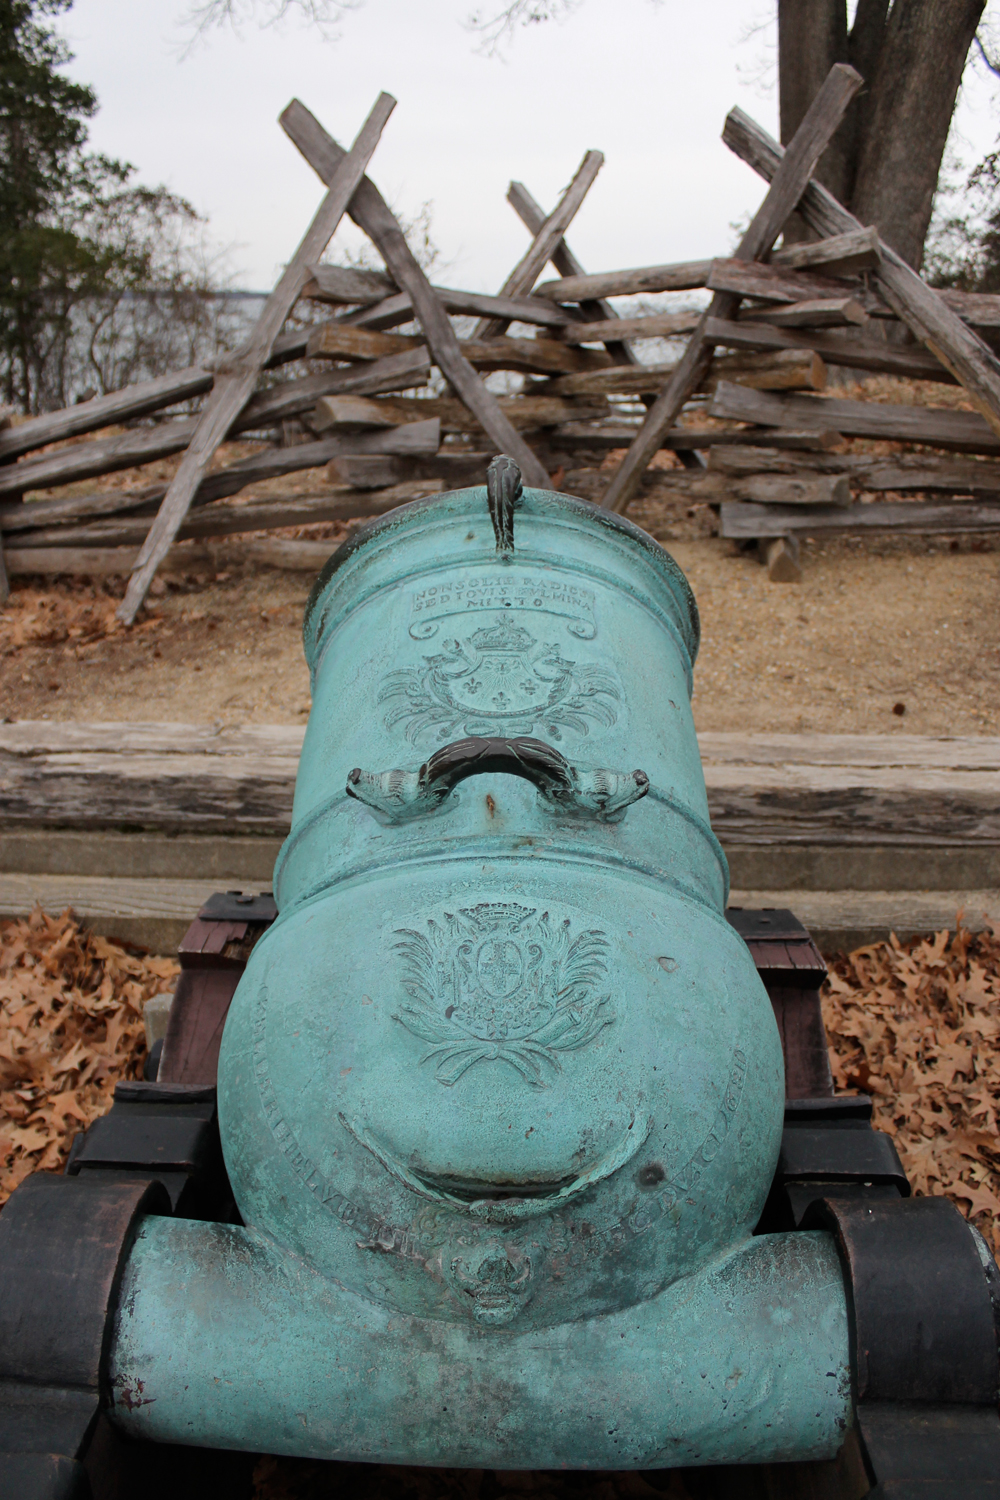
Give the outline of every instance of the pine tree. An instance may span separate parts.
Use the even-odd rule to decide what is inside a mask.
[[[164,189],[131,185],[131,165],[87,150],[88,122],[99,106],[93,90],[62,73],[73,56],[52,22],[71,7],[72,0],[0,0],[0,389],[5,400],[26,413],[64,405],[81,393],[80,386],[102,387],[107,369],[120,373],[122,364],[107,347],[108,312],[135,291],[153,286],[175,294],[187,287],[196,295],[189,267],[176,254],[179,232],[198,221],[192,206]],[[115,325],[119,339],[130,337],[120,319]]]

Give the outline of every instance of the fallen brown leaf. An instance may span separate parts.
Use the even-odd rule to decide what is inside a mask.
[[[839,1089],[863,1089],[873,1095],[873,1122],[892,1136],[916,1194],[947,1194],[998,1252],[1000,1248],[1000,1056],[994,1040],[1000,1028],[1000,936],[995,928],[974,935],[958,923],[954,932],[871,945],[833,958],[823,1004],[835,1082]]]
[[[83,928],[69,911],[54,919],[37,908],[30,918],[0,921],[0,1117],[4,1126],[0,1146],[0,1204],[32,1170],[60,1171],[76,1134],[109,1108],[117,1080],[140,1076],[146,1051],[142,1014],[144,1001],[169,986],[179,966],[170,960],[138,955]]]

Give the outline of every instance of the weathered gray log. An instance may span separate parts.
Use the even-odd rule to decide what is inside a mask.
[[[826,377],[822,359],[811,350],[792,349],[761,355],[723,355],[708,360],[701,378],[700,385],[708,386],[720,380],[734,378],[758,389],[772,390],[791,389],[825,390]],[[665,384],[681,367],[681,362],[673,361],[669,363],[618,367],[588,373],[560,376],[547,384],[546,391],[555,395],[578,396],[651,393],[661,391]]]
[[[566,325],[560,336],[561,341],[573,345],[603,342],[616,336],[631,339],[643,339],[669,337],[693,331],[698,321],[698,313],[659,313],[633,318],[619,318],[591,323],[575,323]]]
[[[178,418],[149,429],[129,431],[110,438],[97,439],[0,467],[0,495],[8,495],[70,483],[144,464],[171,455],[187,447],[196,429],[197,418]]]
[[[386,489],[369,492],[341,489],[334,494],[312,498],[293,496],[284,502],[254,507],[253,530],[330,520],[355,520],[380,515],[416,499],[431,497],[444,489],[444,480],[431,479],[405,481]],[[188,573],[243,564],[275,567],[316,573],[340,543],[336,541],[294,541],[272,538],[265,540],[226,541],[224,547],[209,542],[201,547],[173,545],[162,566],[165,571]],[[110,576],[128,575],[137,553],[137,547],[39,547],[19,545],[9,553],[14,574]],[[219,507],[218,537],[249,528],[247,518],[251,507],[241,508],[235,528],[222,526],[226,507]],[[190,515],[184,527],[195,524]]]
[[[309,411],[322,396],[342,394],[371,395],[420,388],[430,374],[431,362],[426,346],[415,349],[351,367],[335,368],[270,388],[255,395],[231,429],[231,433],[265,428]]]
[[[604,350],[575,348],[552,339],[534,338],[523,339],[498,335],[490,339],[462,340],[459,347],[472,367],[481,371],[509,370],[545,374],[597,371],[611,366],[611,356]]]
[[[770,581],[780,583],[801,582],[802,573],[798,540],[793,537],[778,537],[762,542],[761,560],[765,564]]]
[[[964,387],[992,430],[1000,435],[1000,363],[985,344],[940,295],[925,284],[898,254],[882,243],[882,261],[871,275],[885,301]],[[727,120],[723,141],[766,179],[782,161],[782,148],[739,110]],[[798,209],[811,228],[822,235],[860,228],[858,221],[817,182],[808,183]]]
[[[852,534],[894,532],[918,535],[958,535],[1000,531],[1000,507],[969,504],[935,504],[928,502],[877,502],[845,508],[805,508],[726,501],[720,506],[720,534],[726,538],[748,539],[797,533],[818,537]]]
[[[72,523],[109,515],[149,509],[161,500],[166,489],[164,484],[146,486],[136,491],[114,491],[100,492],[80,497],[0,504],[0,533],[11,535],[17,532],[42,526]]]
[[[739,259],[754,260],[769,252],[808,183],[817,162],[863,81],[852,68],[838,64],[832,69],[783,158],[763,202],[740,242],[737,253]],[[704,325],[710,317],[730,318],[738,306],[738,298],[729,293],[717,293],[703,316],[703,321],[691,339],[683,358],[648,413],[645,422],[604,496],[602,508],[623,512],[643,472],[659,446],[661,434],[671,426],[688,398],[704,379],[712,359],[713,345],[705,338]]]
[[[610,356],[604,351],[577,349],[558,341],[540,338],[518,339],[499,335],[494,338],[461,340],[458,348],[474,370],[512,370],[534,373],[572,372],[604,368],[610,365]],[[423,347],[423,339],[374,331],[332,322],[320,326],[311,335],[307,350],[309,357],[343,360],[374,360],[400,354]]]
[[[183,450],[191,441],[200,418],[180,418],[147,430],[130,431],[111,438],[98,439],[10,465],[0,466],[0,496],[53,487],[141,465]],[[430,361],[425,348],[420,348],[370,363],[361,370],[336,370],[286,383],[256,394],[230,424],[227,436],[269,426],[310,410],[322,395],[341,392],[372,393],[416,387],[430,372]]]
[[[808,270],[821,266],[826,275],[835,277],[855,274],[876,267],[882,258],[877,230],[873,226],[850,231],[818,241],[798,243],[771,253],[769,264],[793,270]]]
[[[616,296],[647,294],[699,289],[705,287],[712,262],[708,259],[593,274],[567,274],[561,280],[543,283],[535,288],[534,295],[559,303],[579,303]]]
[[[316,326],[310,335],[306,351],[308,358],[329,358],[344,361],[372,361],[416,350],[423,346],[424,339],[351,326],[335,320]]]
[[[713,828],[722,840],[742,845],[791,843],[805,846],[859,844],[966,846],[1000,844],[1000,807],[996,793],[1000,740],[993,736],[935,739],[904,735],[751,735],[702,732],[699,739]],[[244,726],[228,728],[196,724],[98,724],[30,722],[0,725],[0,815],[7,825],[50,827],[145,827],[175,831],[254,831],[287,834],[303,730],[292,726]],[[249,555],[306,548],[317,554],[317,544],[227,544],[226,558],[241,545]]]
[[[685,428],[670,429],[661,436],[661,447],[666,450],[709,451],[728,444],[749,445],[758,442],[772,449],[805,451],[807,464],[811,455],[826,457],[825,451],[841,442],[841,434],[831,430],[811,432],[790,430],[778,431],[761,429],[757,434],[742,428],[724,429]],[[569,424],[552,430],[545,435],[554,447],[571,451],[593,447],[597,451],[627,449],[636,431],[635,426],[617,428],[610,426],[589,430],[582,424]]]
[[[309,424],[316,433],[333,429],[357,429],[398,425],[432,415],[440,418],[443,432],[479,433],[481,429],[477,421],[459,400],[446,397],[418,398],[385,398],[376,401],[354,396],[330,396],[319,400]],[[606,400],[592,397],[579,401],[557,397],[535,396],[500,397],[500,407],[518,431],[554,426],[568,421],[600,419],[612,410]]]
[[[304,237],[265,304],[250,338],[227,365],[226,372],[217,380],[199,418],[195,432],[144,543],[117,615],[126,625],[133,623],[160,560],[166,554],[219,444],[224,440],[231,424],[251,396],[261,368],[309,277],[308,266],[324,251],[347,207],[372,155],[396,101],[385,93],[381,94],[345,159],[338,165],[325,196]]]
[[[354,431],[372,428],[384,428],[398,426],[404,419],[392,403],[354,395],[321,397],[309,419],[309,425],[312,431],[319,433],[335,428],[345,431]]]
[[[213,574],[246,564],[256,572],[265,566],[316,575],[340,544],[336,541],[299,541],[281,538],[235,540],[228,538],[217,542],[173,544],[162,565],[163,571],[183,575]],[[94,548],[26,548],[11,552],[13,570],[21,575],[107,577],[120,577],[129,575],[138,554],[135,547]]]
[[[1000,437],[978,412],[849,401],[833,398],[778,394],[754,390],[735,383],[720,381],[710,407],[710,416],[779,427],[834,428],[847,436],[916,443],[958,451],[1000,454]]]
[[[1000,464],[983,461],[940,458],[926,454],[903,455],[887,459],[858,454],[802,453],[769,447],[745,445],[738,443],[713,444],[709,451],[707,467],[709,473],[732,477],[766,474],[792,474],[812,472],[847,476],[857,489],[869,491],[926,491],[952,494],[960,497],[995,498],[1000,496]]]
[[[414,310],[439,368],[488,434],[496,449],[515,458],[528,485],[547,486],[548,476],[530,448],[504,416],[494,395],[487,390],[462,354],[448,316],[415,259],[396,220],[375,185],[366,176],[356,191],[350,207],[351,216],[376,244],[395,282],[412,297]],[[297,99],[284,111],[279,123],[323,181],[330,181],[345,153]]]
[[[707,281],[708,289],[784,305],[837,299],[849,294],[859,302],[866,314],[893,318],[892,310],[877,297],[859,284],[849,286],[842,282],[813,273],[787,270],[767,263],[749,262],[734,257],[714,259]]]
[[[533,297],[508,297],[470,292],[435,286],[433,290],[448,314],[498,316],[506,320],[561,329],[573,320],[573,314],[545,300]],[[398,292],[377,302],[342,316],[338,321],[344,325],[382,329],[393,328],[414,318],[412,302],[408,294]]]
[[[334,437],[253,455],[206,476],[201,491],[206,499],[222,498],[237,493],[251,483],[327,464],[332,458],[344,453],[388,454],[411,458],[436,454],[440,443],[440,424],[437,418],[430,419],[382,432],[365,433],[343,438]]]
[[[5,422],[0,433],[0,460],[7,460],[47,445],[145,415],[200,395],[211,389],[215,376],[209,368],[192,367],[77,404],[69,408],[32,418],[13,428]],[[268,369],[304,356],[307,337],[307,330],[296,330],[275,340],[270,357],[264,365]]]
[[[810,349],[820,354],[826,363],[843,367],[897,375],[903,378],[930,380],[947,384],[957,383],[954,376],[927,350],[919,346],[904,348],[882,342],[874,338],[846,337],[820,332],[799,332],[793,329],[775,327],[771,321],[759,322],[742,318],[738,321],[714,319],[707,325],[707,334],[721,347],[744,349],[772,350],[792,348]]]
[[[378,303],[399,291],[392,279],[383,273],[366,271],[326,264],[315,264],[308,267],[309,277],[302,290],[301,297],[337,305],[366,305]]]
[[[857,299],[852,296],[843,296],[808,300],[782,306],[744,310],[740,316],[741,320],[756,321],[765,321],[777,327],[794,327],[815,328],[861,326],[869,322],[869,316]]]
[[[379,513],[370,497],[340,489],[321,496],[289,497],[279,502],[271,499],[237,505],[209,504],[188,515],[178,533],[178,540],[230,535]],[[112,547],[141,545],[148,530],[149,521],[137,516],[133,519],[100,522],[78,527],[57,527],[25,532],[17,538],[18,548],[67,547]],[[419,494],[431,493],[444,487],[441,479],[395,483],[392,491],[381,488],[384,504],[379,508],[388,510]],[[333,443],[326,443],[327,459],[336,458]]]
[[[741,500],[776,505],[811,507],[820,506],[850,506],[853,499],[849,480],[846,475],[830,475],[803,473],[799,475],[782,475],[770,473],[759,473],[732,480],[730,487]]]
[[[584,200],[605,159],[600,151],[587,151],[580,166],[556,207],[543,223],[525,254],[508,277],[500,291],[500,296],[513,297],[524,295],[531,291]],[[472,332],[473,339],[488,339],[497,337],[505,332],[509,319],[481,319]]]
[[[362,490],[377,490],[396,483],[409,471],[399,459],[391,457],[347,455],[333,458],[326,470],[326,477],[332,485],[349,485]]]

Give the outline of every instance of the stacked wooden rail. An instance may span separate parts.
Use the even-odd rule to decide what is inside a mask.
[[[627,450],[601,503],[622,512],[656,454],[672,450],[681,460],[658,484],[718,508],[721,535],[764,545],[773,577],[797,576],[797,537],[886,530],[943,533],[1000,531],[1000,369],[991,344],[1000,338],[1000,296],[933,291],[811,178],[817,162],[862,81],[851,68],[836,66],[786,152],[737,109],[727,119],[723,140],[771,184],[734,256],[587,275],[563,238],[603,162],[591,151],[548,216],[520,183],[507,196],[533,238],[497,296],[432,285],[417,264],[391,211],[364,171],[395,102],[383,94],[349,153],[295,100],[280,123],[329,190],[244,347],[210,367],[195,367],[29,420],[0,420],[0,596],[8,571],[116,571],[132,574],[120,614],[130,622],[173,543],[375,515],[417,495],[482,481],[487,461],[499,448],[517,458],[527,483],[546,485],[557,471],[598,468],[612,451]],[[826,390],[830,367],[963,388],[973,410],[840,399]],[[320,257],[345,212],[367,233],[385,262],[381,273],[325,264]],[[171,483],[77,493],[90,480],[177,455],[184,455]],[[698,291],[712,294],[707,308],[621,316],[612,299]],[[320,490],[231,504],[250,485],[322,467]],[[220,443],[243,435],[270,439],[249,455],[217,467]],[[806,220],[817,241],[773,248],[793,210]],[[634,346],[688,336],[679,358],[645,362]],[[518,392],[499,396],[486,378],[499,371],[522,379]],[[891,457],[871,455],[870,440],[896,445]],[[201,399],[196,415],[176,415],[177,406]],[[536,284],[550,262],[559,277]],[[297,372],[287,380],[274,373],[293,362]]]

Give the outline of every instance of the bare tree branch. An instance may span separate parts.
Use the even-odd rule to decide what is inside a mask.
[[[237,32],[244,21],[256,20],[261,27],[274,25],[296,12],[309,24],[315,27],[325,41],[333,41],[339,37],[339,26],[346,13],[358,9],[365,0],[198,0],[183,17],[181,24],[190,31],[190,41],[185,51],[212,29],[228,26]]]
[[[551,20],[564,19],[579,7],[581,0],[512,0],[500,9],[476,10],[469,16],[467,28],[479,33],[482,39],[478,50],[488,56],[497,56],[504,45],[511,42],[517,29]]]

